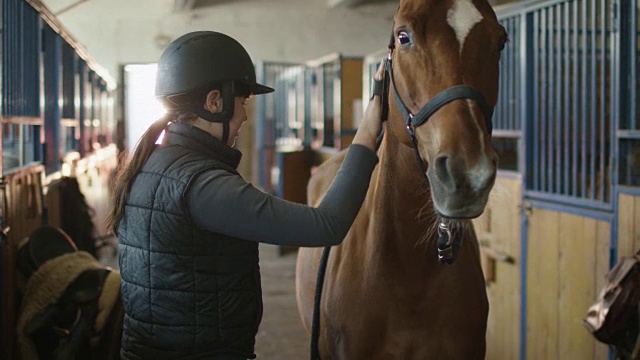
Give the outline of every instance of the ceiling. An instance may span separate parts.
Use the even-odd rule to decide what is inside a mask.
[[[177,35],[196,29],[218,29],[233,36],[252,50],[252,58],[279,61],[304,61],[324,55],[330,51],[356,55],[366,54],[378,48],[379,39],[388,38],[387,32],[399,0],[31,0],[42,2],[72,36],[77,43],[81,44],[98,64],[102,64],[112,74],[117,74],[119,64],[152,62],[157,59],[162,49]],[[511,0],[488,0],[494,5]]]
[[[251,0],[113,0],[108,2],[109,9],[108,14],[115,14],[120,13],[122,18],[126,18],[128,14],[135,14],[138,16],[148,17],[160,13],[175,13],[202,10],[207,10],[223,4],[246,2]],[[374,4],[397,2],[399,0],[285,0],[293,5],[301,2],[322,4],[328,8],[343,7],[357,7]],[[52,12],[57,17],[72,11],[76,8],[81,6],[83,7],[92,6],[91,3],[104,3],[99,0],[41,0]],[[102,9],[105,6],[99,5]],[[280,4],[282,0],[277,0]],[[261,0],[265,2],[270,0]]]

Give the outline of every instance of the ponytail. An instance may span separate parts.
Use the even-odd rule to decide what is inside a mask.
[[[176,114],[168,111],[167,114],[152,124],[144,133],[136,145],[133,155],[129,161],[124,157],[128,156],[123,152],[120,159],[118,169],[114,179],[114,186],[112,192],[112,206],[111,211],[106,220],[108,228],[112,228],[117,235],[118,228],[119,224],[123,217],[125,209],[125,205],[132,185],[136,177],[156,147],[156,141],[169,123]]]

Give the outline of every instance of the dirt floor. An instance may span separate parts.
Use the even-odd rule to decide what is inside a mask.
[[[256,340],[256,348],[257,360],[296,360],[309,358],[309,338],[299,319],[295,297],[295,269],[296,253],[291,253],[280,256],[276,246],[260,244],[260,261],[262,280],[264,308],[263,319]]]
[[[256,340],[256,348],[257,360],[297,360],[309,358],[309,338],[300,321],[297,310],[295,296],[295,266],[296,256],[295,252],[280,256],[278,246],[260,244],[260,261],[262,280],[264,311],[262,322]],[[117,259],[112,248],[106,248],[99,254],[102,262],[117,269]]]

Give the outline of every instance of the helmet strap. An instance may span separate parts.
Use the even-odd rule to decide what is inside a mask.
[[[235,85],[233,81],[229,81],[222,84],[221,94],[223,103],[222,111],[219,113],[212,113],[201,106],[195,107],[192,111],[196,113],[201,118],[210,122],[218,122],[223,124],[223,143],[227,143],[229,136],[229,122],[233,116],[235,104]]]
[[[225,144],[227,144],[229,136],[229,122],[224,122],[223,125],[223,137],[222,142]]]

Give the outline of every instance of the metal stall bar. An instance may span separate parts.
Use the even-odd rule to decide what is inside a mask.
[[[519,137],[521,130],[521,122],[518,116],[518,111],[520,92],[518,88],[517,77],[519,73],[519,60],[520,50],[518,41],[511,40],[505,47],[501,55],[500,66],[500,77],[498,99],[493,117],[494,129],[494,136],[501,137]],[[518,36],[519,32],[520,20],[520,16],[513,16],[500,21],[512,39]]]
[[[40,21],[37,11],[21,0],[5,0],[3,4],[2,20],[3,24],[2,40],[3,48],[2,95],[2,113],[4,117],[40,117],[39,98],[40,94],[39,67],[40,63],[39,58],[40,42],[39,27]]]
[[[554,141],[555,139],[555,110],[556,106],[555,99],[555,91],[554,84],[556,69],[554,60],[555,48],[555,18],[554,7],[547,7],[544,11],[546,14],[546,24],[543,25],[546,36],[546,52],[544,60],[546,64],[548,73],[546,77],[541,78],[544,85],[543,89],[544,98],[546,103],[545,110],[545,116],[543,120],[546,130],[546,141],[543,142],[543,149],[547,162],[545,178],[546,182],[545,192],[554,193],[555,177],[555,170],[556,170],[554,153],[555,147]]]
[[[532,69],[534,76],[533,107],[532,128],[528,142],[532,145],[532,167],[526,189],[528,197],[555,202],[608,210],[612,209],[610,165],[612,150],[608,125],[611,121],[612,98],[610,94],[612,70],[610,51],[613,33],[609,18],[611,0],[587,0],[572,2],[557,1],[540,4],[532,2],[528,11],[533,15],[534,37],[533,41],[534,61]]]
[[[275,93],[258,97],[256,104],[256,129],[257,175],[257,184],[264,191],[273,193],[273,188],[271,172],[272,167],[275,163],[275,152],[278,139],[294,138],[300,146],[306,146],[310,140],[305,134],[310,133],[304,129],[308,127],[308,120],[305,114],[301,117],[299,106],[304,110],[306,101],[298,103],[301,94],[295,93],[295,103],[297,111],[290,114],[301,118],[292,119],[291,125],[287,118],[289,114],[287,100],[291,86],[299,86],[300,82],[304,83],[304,66],[298,64],[267,62],[261,62],[256,65],[258,81],[275,89]],[[287,82],[285,73],[293,68],[293,83]],[[292,123],[297,129],[291,128]],[[302,94],[305,99],[307,94]],[[300,91],[298,88],[292,91]]]
[[[63,42],[62,49],[62,92],[63,96],[62,117],[65,119],[77,119],[77,104],[76,99],[77,95],[78,61],[78,57],[71,45],[66,42]]]
[[[40,19],[37,11],[27,4],[19,0],[7,0],[2,3],[2,21],[3,25],[2,38],[2,110],[3,128],[2,135],[4,140],[3,153],[4,164],[3,171],[7,171],[25,164],[41,160],[40,132],[38,127],[41,123],[40,112],[40,50],[41,46],[40,29]]]
[[[89,127],[90,131],[89,142],[88,147],[93,151],[96,145],[97,141],[97,137],[99,129],[96,125],[99,124],[97,117],[99,112],[98,110],[100,105],[99,97],[97,95],[98,90],[99,76],[94,70],[89,70],[89,92],[88,94],[91,98],[91,106],[89,110],[90,122]]]
[[[78,57],[72,46],[63,40],[62,55],[62,114],[64,129],[64,152],[78,151],[78,106],[79,102],[78,93]]]
[[[541,132],[539,101],[540,100],[538,75],[541,71],[539,58],[540,38],[538,30],[540,27],[540,12],[534,12],[529,15],[530,29],[527,29],[530,33],[532,45],[525,49],[531,51],[527,54],[523,54],[523,58],[531,57],[530,71],[531,75],[530,80],[531,91],[528,95],[532,97],[532,105],[529,107],[532,112],[532,117],[525,122],[532,124],[527,130],[526,134],[532,134],[535,132]],[[532,163],[528,172],[530,180],[526,188],[539,189],[542,183],[540,176],[541,172],[534,169],[540,169],[542,165],[542,159],[540,155],[538,145],[533,142],[527,142],[526,152],[532,159]],[[527,165],[531,164],[527,160]]]
[[[581,118],[579,114],[580,108],[580,101],[581,97],[577,96],[577,93],[581,87],[580,76],[579,76],[581,69],[579,61],[579,35],[578,31],[579,27],[579,1],[573,1],[572,6],[572,17],[571,28],[573,29],[572,48],[572,62],[573,66],[572,69],[573,86],[571,90],[572,104],[572,114],[571,121],[573,125],[571,137],[572,141],[571,152],[571,182],[570,191],[568,192],[569,196],[578,197],[578,161],[579,163],[578,133],[580,126],[579,118]]]
[[[80,60],[78,64],[79,86],[78,96],[80,101],[78,114],[79,128],[79,151],[81,157],[85,157],[91,150],[87,146],[87,126],[86,122],[87,118],[87,108],[88,104],[86,90],[86,86],[88,75],[88,68],[86,63],[84,60]]]
[[[630,34],[628,44],[630,48],[628,52],[632,55],[631,59],[635,59],[635,63],[629,67],[629,77],[633,83],[629,88],[631,101],[629,104],[629,121],[630,119],[629,129],[640,130],[640,123],[638,119],[638,107],[637,105],[640,101],[640,97],[638,73],[640,66],[640,54],[638,50],[638,41],[640,38],[640,26],[638,21],[639,13],[638,9],[640,5],[637,0],[633,1],[629,1],[630,8],[628,13],[627,13],[630,19]]]
[[[552,168],[556,171],[552,180],[553,186],[553,192],[558,193],[562,193],[561,182],[561,177],[564,167],[561,162],[561,156],[563,145],[562,128],[564,120],[562,117],[562,111],[564,104],[562,100],[563,72],[563,68],[562,61],[564,53],[562,46],[562,38],[564,30],[562,23],[563,18],[562,13],[562,5],[558,4],[552,7],[555,20],[554,39],[553,43],[555,59],[555,73],[554,81],[555,83],[553,88],[555,101],[554,128],[555,133],[553,139],[550,143],[553,150],[554,166]]]
[[[498,97],[492,120],[493,124],[493,131],[492,144],[500,159],[498,165],[500,170],[522,172],[522,164],[520,160],[519,141],[522,135],[521,120],[519,116],[520,100],[520,94],[518,78],[520,71],[520,44],[517,39],[520,33],[521,16],[517,15],[509,15],[501,18],[500,22],[507,32],[511,40],[506,43],[500,58],[500,72]]]
[[[540,63],[540,78],[536,79],[538,96],[540,101],[540,111],[538,119],[540,141],[534,145],[540,157],[540,167],[537,171],[540,175],[540,187],[536,190],[547,191],[547,175],[548,167],[546,154],[544,150],[547,142],[547,109],[546,94],[544,90],[546,86],[545,82],[548,76],[547,71],[547,50],[547,36],[546,38],[547,21],[546,10],[542,10],[538,12],[540,18],[539,25],[535,30],[539,35],[540,48],[535,50],[539,51],[538,56]]]
[[[620,102],[619,124],[615,127],[616,137],[616,156],[618,168],[616,172],[616,184],[620,186],[617,191],[628,193],[635,193],[640,184],[640,126],[640,122],[637,102],[640,101],[640,83],[638,79],[638,70],[640,70],[640,50],[637,45],[640,40],[639,8],[640,4],[638,0],[618,1],[619,13],[621,53],[619,61],[620,65],[620,73],[627,76],[619,76]]]
[[[61,91],[62,45],[61,38],[49,25],[45,24],[43,31],[44,36],[43,40],[44,44],[44,80],[45,102],[44,120],[45,122],[45,168],[47,173],[55,172],[59,170],[61,165],[60,152],[60,139],[61,107]]]
[[[564,144],[562,148],[564,152],[562,157],[564,166],[562,167],[564,176],[562,180],[562,186],[561,191],[568,195],[570,192],[570,171],[571,167],[570,158],[570,150],[573,139],[570,138],[571,129],[571,116],[570,112],[571,106],[570,96],[571,84],[570,69],[571,55],[571,47],[570,8],[570,4],[566,1],[563,5],[563,22],[567,28],[565,28],[562,46],[564,50],[564,70],[563,87],[561,95],[563,96],[563,119],[562,123],[564,136],[562,140]]]
[[[603,202],[607,201],[607,194],[608,188],[606,188],[607,179],[611,178],[607,175],[606,162],[608,163],[608,157],[606,156],[607,142],[610,133],[606,127],[607,121],[611,121],[609,114],[610,108],[608,104],[607,79],[610,79],[607,63],[608,59],[608,38],[607,34],[609,33],[607,18],[608,18],[608,0],[600,0],[600,29],[599,34],[600,38],[600,42],[595,42],[600,44],[600,84],[599,91],[600,105],[599,144],[598,149],[599,159],[598,174],[599,172],[598,180],[600,185],[598,190],[599,195],[596,199]]]
[[[588,30],[587,25],[588,15],[586,3],[583,2],[581,12],[582,23],[581,32],[581,38],[582,42],[580,51],[582,67],[581,98],[583,99],[580,119],[582,119],[581,128],[580,147],[582,156],[581,156],[580,179],[581,177],[579,197],[583,198],[586,196],[587,184],[587,170],[584,168],[587,162],[587,152],[586,143],[587,135],[586,131],[588,122],[588,117],[587,108],[589,102],[587,96],[588,85],[587,81],[588,71],[588,66],[586,53],[588,44],[587,39]]]
[[[589,176],[588,193],[586,197],[589,199],[596,199],[596,159],[594,155],[596,154],[596,144],[595,137],[597,129],[597,92],[597,83],[596,79],[597,71],[597,23],[596,0],[590,0],[590,13],[589,18],[591,26],[589,30],[590,39],[589,40],[590,81],[589,90],[590,109],[589,136],[588,143],[589,149],[589,163],[587,167],[589,170]]]
[[[340,57],[330,60],[319,65],[322,73],[322,82],[320,83],[322,88],[323,110],[324,117],[323,140],[322,146],[330,148],[336,148],[339,143],[340,137],[340,133],[336,127],[339,123],[340,119],[336,115],[336,113],[339,108],[336,103],[336,90],[340,90],[335,88],[335,81],[339,79],[340,63]]]

